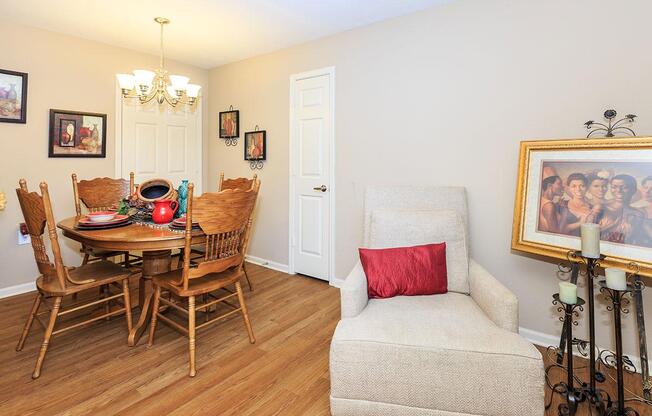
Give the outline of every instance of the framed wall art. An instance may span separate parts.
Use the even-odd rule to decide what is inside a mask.
[[[245,132],[244,147],[244,159],[247,161],[266,161],[266,130],[262,130],[258,131]]]
[[[106,155],[106,124],[107,118],[106,114],[102,114],[59,110],[50,110],[49,148],[48,157],[87,157],[104,158]]]
[[[227,139],[236,138],[240,136],[239,129],[239,110],[228,110],[230,111],[219,112],[219,137]]]
[[[26,123],[27,103],[27,88],[28,74],[20,72],[5,70],[0,69],[0,122],[19,123]]]
[[[652,137],[580,139],[572,140],[525,141],[521,142],[513,227],[512,246],[514,250],[556,258],[565,259],[569,251],[580,249],[580,226],[584,223],[595,223],[600,225],[601,252],[607,257],[600,265],[626,268],[632,262],[637,263],[643,275],[652,276]]]

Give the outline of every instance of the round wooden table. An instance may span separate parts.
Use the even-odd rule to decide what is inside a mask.
[[[151,306],[153,294],[151,280],[153,275],[169,271],[171,266],[171,250],[185,247],[185,233],[172,231],[166,227],[162,228],[156,228],[134,223],[127,226],[102,230],[80,230],[76,228],[77,220],[82,217],[71,217],[60,221],[57,225],[63,232],[64,236],[88,246],[98,249],[124,251],[143,251],[142,273],[139,283],[139,304],[141,311],[138,321],[134,326],[128,337],[128,345],[135,346],[151,320]],[[192,244],[198,244],[205,241],[205,236],[201,230],[193,231]]]

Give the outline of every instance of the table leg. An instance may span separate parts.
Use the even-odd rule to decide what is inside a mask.
[[[151,319],[151,309],[153,293],[151,280],[152,276],[169,271],[171,264],[171,250],[160,250],[158,251],[149,251],[143,252],[142,274],[139,284],[139,297],[140,315],[138,321],[134,326],[128,337],[128,345],[133,346],[137,344],[140,338],[146,329]]]

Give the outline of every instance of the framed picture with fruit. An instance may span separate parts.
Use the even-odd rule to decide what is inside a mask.
[[[58,110],[52,109],[50,113],[49,146],[48,157],[79,157],[102,158],[106,157],[106,129],[107,115],[103,114]]]
[[[26,124],[27,102],[27,86],[28,74],[26,73],[0,69],[0,122],[17,123]]]

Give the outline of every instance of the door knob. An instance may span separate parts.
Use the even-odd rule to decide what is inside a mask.
[[[326,192],[328,188],[324,185],[319,186],[321,187],[314,187],[313,190],[317,191]]]

